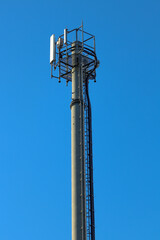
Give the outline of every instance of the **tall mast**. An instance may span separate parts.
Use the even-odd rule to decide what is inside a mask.
[[[95,37],[87,32],[83,31],[83,22],[81,27],[69,31],[65,28],[64,34],[59,37],[56,43],[54,33],[50,39],[50,53],[51,77],[58,78],[60,83],[62,78],[66,80],[68,86],[68,82],[72,82],[72,99],[70,107],[71,109],[71,144],[72,154],[71,158],[72,172],[72,240],[95,240],[95,229],[94,206],[93,176],[93,166],[92,143],[92,126],[91,105],[89,97],[88,86],[89,80],[93,80],[96,81],[96,69],[98,65],[98,62],[95,51]],[[59,68],[59,76],[53,76],[52,69],[54,69]],[[57,46],[58,51],[56,51],[56,44]],[[75,38],[73,42],[73,34]],[[72,41],[69,40],[71,36]],[[58,59],[56,60],[56,55]]]

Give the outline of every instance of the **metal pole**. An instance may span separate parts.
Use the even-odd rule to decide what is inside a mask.
[[[72,63],[73,67],[72,72],[72,91],[71,114],[71,135],[72,157],[72,240],[86,240],[86,207],[85,198],[86,200],[85,191],[85,162],[84,139],[84,122],[83,99],[83,82],[81,60],[81,55],[77,54],[82,47],[80,42],[76,41],[71,46],[75,48],[72,54]]]

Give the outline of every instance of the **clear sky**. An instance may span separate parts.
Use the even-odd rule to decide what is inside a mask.
[[[60,85],[56,79],[50,79],[49,48],[49,39],[51,34],[55,33],[56,37],[62,34],[65,27],[71,29],[80,26],[83,18],[85,30],[95,35],[97,54],[101,64],[97,71],[97,83],[90,83],[90,90],[93,118],[93,140],[95,199],[96,233],[96,240],[160,240],[160,234],[160,2],[156,0],[136,0],[132,1],[122,0],[98,0],[79,1],[29,0],[0,0],[0,7],[0,240],[66,240],[71,239],[71,118],[70,108],[71,96],[71,83],[67,88],[64,81]]]

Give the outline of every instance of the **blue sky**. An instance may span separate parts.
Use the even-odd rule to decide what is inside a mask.
[[[7,240],[49,240],[53,239],[64,240],[71,239],[71,133],[70,121],[71,83],[67,88],[64,81],[60,84],[54,79],[50,79],[49,50],[49,39],[51,34],[55,33],[56,37],[62,34],[65,27],[71,29],[80,26],[83,18],[84,29],[96,36],[97,55],[101,64],[97,71],[97,83],[90,83],[90,90],[93,118],[93,143],[95,196],[96,230],[96,239],[113,240],[160,240],[160,187],[160,77],[160,33],[159,29],[160,17],[160,2],[153,0],[147,1],[105,0],[73,1],[17,1],[1,0],[0,5],[0,240]]]

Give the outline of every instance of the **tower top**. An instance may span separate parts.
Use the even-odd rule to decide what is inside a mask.
[[[99,63],[96,56],[95,41],[95,36],[83,30],[83,21],[81,26],[72,30],[64,29],[64,33],[58,37],[57,42],[54,33],[50,38],[50,56],[51,72],[51,77],[58,78],[60,83],[61,82],[61,78],[66,80],[67,85],[69,81],[72,81],[72,68],[75,67],[75,63],[73,63],[72,58],[73,53],[81,56],[82,58],[81,64],[82,64],[83,69],[87,69],[88,79],[92,79],[96,82],[96,68],[98,67]],[[59,69],[59,75],[55,77],[52,73],[53,73],[53,69],[56,70],[57,66]],[[75,51],[76,44],[72,44],[75,42],[79,42],[79,51]]]

